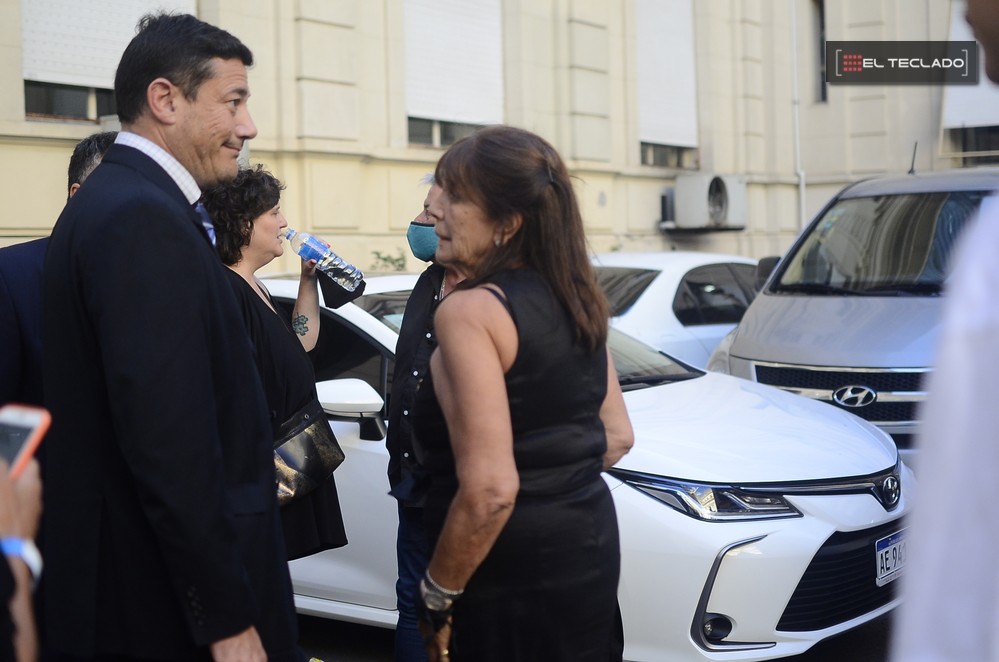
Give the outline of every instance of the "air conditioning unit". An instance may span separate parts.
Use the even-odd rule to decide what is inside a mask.
[[[745,228],[746,210],[746,183],[743,177],[736,175],[720,175],[709,173],[691,173],[677,176],[674,187],[662,196],[662,220],[658,226],[665,232],[700,232],[740,230]]]

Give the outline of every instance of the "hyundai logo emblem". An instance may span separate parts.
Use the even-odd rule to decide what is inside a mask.
[[[853,385],[842,387],[833,391],[832,397],[834,402],[842,406],[852,408],[864,407],[875,402],[877,398],[877,394],[875,390],[867,386]]]
[[[888,509],[892,508],[898,503],[900,496],[900,480],[894,475],[890,475],[884,479],[881,485],[881,494],[883,502]]]

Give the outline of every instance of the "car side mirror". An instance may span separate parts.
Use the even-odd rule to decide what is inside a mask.
[[[769,256],[760,259],[757,264],[754,283],[756,291],[760,291],[776,267],[780,260],[780,256]]]
[[[384,406],[384,401],[370,385],[362,380],[353,378],[321,381],[316,384],[317,392],[324,411],[331,419],[357,422],[359,426],[359,435],[362,440],[380,441],[385,437],[386,427],[381,412]]]

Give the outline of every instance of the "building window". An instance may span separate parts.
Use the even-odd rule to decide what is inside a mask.
[[[458,140],[475,132],[481,125],[410,117],[408,121],[409,143],[416,145],[424,145],[439,148],[448,147]]]
[[[665,145],[642,142],[641,147],[641,161],[643,165],[684,169],[695,169],[699,168],[697,149],[670,145]]]
[[[113,90],[33,81],[25,80],[24,85],[25,111],[27,118],[74,119],[96,121],[102,116],[116,114]]]
[[[816,101],[820,103],[826,103],[828,100],[828,84],[826,78],[826,33],[824,0],[813,0],[814,14],[814,28],[817,44],[817,49],[818,60],[817,65],[818,73],[816,95]]]
[[[955,129],[949,130],[951,140],[960,153],[962,167],[999,164],[999,126],[976,127]]]
[[[82,2],[67,0],[11,0],[4,3],[5,9],[20,4],[20,78],[24,83],[25,114],[28,119],[41,118],[48,120],[95,122],[102,116],[115,114],[112,89],[117,66],[123,51],[135,34],[136,23],[145,13],[158,11],[196,14],[198,0],[105,0]],[[9,19],[10,12],[4,12],[4,18]]]
[[[699,141],[698,132],[696,51],[694,41],[694,0],[634,0],[635,14],[634,19],[637,108],[637,138],[641,145],[640,162],[644,165],[694,169]]]
[[[446,147],[482,126],[504,122],[503,33],[502,0],[403,0],[404,16],[405,107],[408,120],[408,142],[412,145]]]

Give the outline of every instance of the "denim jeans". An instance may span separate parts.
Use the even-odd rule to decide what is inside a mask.
[[[398,579],[396,584],[397,604],[399,615],[395,636],[395,662],[426,662],[427,658],[423,643],[423,639],[417,624],[416,609],[417,600],[421,599],[419,595],[419,583],[429,564],[430,551],[424,530],[422,509],[399,505],[399,519],[397,549]]]

